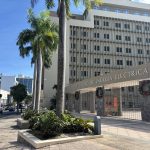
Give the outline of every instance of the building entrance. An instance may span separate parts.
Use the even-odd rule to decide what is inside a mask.
[[[120,70],[106,75],[88,79],[78,82],[77,82],[66,87],[66,93],[73,95],[78,91],[80,94],[76,100],[75,99],[76,103],[75,105],[72,104],[74,103],[73,96],[70,99],[69,105],[70,103],[72,108],[72,106],[75,106],[75,107],[71,109],[80,113],[84,110],[87,110],[93,113],[101,109],[104,111],[100,111],[104,113],[101,115],[109,117],[108,116],[112,117],[113,116],[120,117],[128,119],[134,119],[139,120],[143,119],[143,115],[142,118],[140,114],[144,114],[144,118],[146,118],[146,120],[150,120],[150,95],[150,87],[148,83],[147,86],[142,89],[149,89],[147,90],[145,95],[140,93],[139,90],[139,83],[146,80],[150,80],[150,70],[149,66],[150,64],[146,64],[146,65],[137,66],[137,67]],[[98,87],[103,87],[104,91],[103,98],[97,97],[95,93]],[[141,111],[145,111],[143,112],[141,113]],[[100,106],[99,108],[97,107]]]

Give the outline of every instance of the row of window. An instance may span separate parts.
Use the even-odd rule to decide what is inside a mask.
[[[121,47],[116,47],[116,52],[121,53],[123,52],[123,48]],[[104,49],[102,49],[106,52],[110,52],[110,46],[104,46]],[[94,45],[94,50],[96,51],[100,51],[100,46],[98,45]],[[131,48],[125,48],[125,53],[132,53],[132,52]],[[144,51],[141,49],[137,49],[137,54],[144,54]],[[87,49],[87,45],[83,44],[85,45],[81,45],[81,49],[87,50],[85,49]],[[75,44],[71,44],[71,48],[75,49],[76,47],[76,45]],[[146,50],[146,54],[149,55],[150,54],[150,50]]]
[[[120,29],[122,28],[127,29],[131,29],[131,25],[128,23],[122,24],[118,22],[117,21],[114,25],[115,28]],[[103,21],[103,25],[104,27],[108,27],[111,26],[112,28],[112,21],[111,23],[107,21]],[[134,25],[136,30],[138,31],[142,31],[142,26],[140,25]],[[94,20],[94,25],[95,25],[99,26],[100,24],[99,20]],[[150,31],[150,27],[149,26],[145,26],[144,29],[146,31]],[[133,24],[132,27],[133,29]]]
[[[116,8],[109,6],[97,6],[97,5],[92,8],[105,11],[108,11],[118,13],[130,14],[135,15],[146,16],[150,16],[149,12],[147,11],[137,10],[139,11],[131,9],[123,8],[119,7],[121,8]]]
[[[118,41],[121,41],[123,39],[121,35],[116,35],[115,39]],[[140,37],[136,37],[136,42],[141,43],[143,42],[143,39]],[[125,36],[124,39],[125,41],[130,42],[131,41],[131,37],[129,36]],[[104,35],[103,39],[107,39],[107,40],[111,39],[109,34],[104,34]],[[100,38],[100,34],[98,33],[94,33],[94,38]],[[146,38],[145,41],[145,43],[150,43],[150,38]]]
[[[104,34],[103,39],[107,40],[111,39],[110,36],[110,34]],[[120,35],[116,35],[115,40],[119,41],[123,40],[122,36]],[[131,37],[129,36],[124,36],[124,40],[128,42],[132,41],[131,40]],[[136,42],[141,43],[143,42],[143,39],[140,37],[136,37]],[[94,38],[100,38],[100,33],[94,33]],[[150,43],[150,38],[146,38],[145,41],[145,43]],[[88,35],[88,32],[82,32],[85,33],[84,36],[85,37],[89,36]]]
[[[140,43],[144,40],[140,37],[136,37],[136,42],[140,42]],[[131,41],[131,37],[129,36],[125,36],[124,39],[126,41]],[[116,40],[122,40],[122,36],[120,35],[116,35]],[[100,37],[99,33],[94,33],[94,38],[100,38]],[[109,34],[104,34],[104,39],[110,39],[110,38]],[[150,43],[150,38],[146,38],[145,41],[146,43]]]
[[[133,65],[132,60],[127,60],[126,63],[127,66],[132,66]],[[123,65],[123,60],[119,59],[120,60],[116,60],[116,64],[119,65]],[[87,63],[88,61],[86,57],[82,57],[84,58],[81,58],[81,62],[83,63]],[[95,58],[94,61],[95,64],[100,64],[100,58]],[[110,64],[111,62],[111,60],[109,59],[104,59],[104,64]],[[71,57],[71,61],[74,62],[76,61],[76,58],[75,57]],[[143,64],[143,61],[139,61],[138,64],[139,65]]]
[[[82,71],[80,72],[82,77],[87,77],[88,75],[88,71]],[[76,71],[75,70],[71,70],[71,76],[76,76]],[[95,71],[94,76],[99,76],[100,74],[100,72],[96,72]]]

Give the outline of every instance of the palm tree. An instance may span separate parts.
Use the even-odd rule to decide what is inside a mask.
[[[58,84],[57,93],[56,110],[56,114],[59,116],[61,116],[62,113],[64,113],[64,107],[65,85],[65,65],[66,57],[65,59],[66,51],[66,18],[70,16],[71,15],[70,10],[70,0],[58,0],[58,9],[59,25],[59,39],[58,56],[58,64],[57,81],[57,86]],[[91,8],[91,1],[89,0],[73,0],[74,4],[77,7],[81,1],[85,7],[87,11],[88,10]],[[55,6],[54,0],[45,0],[46,5],[48,9],[49,9]],[[102,0],[94,0],[94,1],[96,5],[100,5],[102,2]],[[32,7],[36,4],[38,0],[31,0],[31,3]]]
[[[31,25],[31,29],[26,29],[21,32],[18,37],[17,45],[19,46],[20,54],[23,58],[31,53],[32,53],[33,57],[32,58],[32,62],[34,62],[34,79],[33,98],[33,104],[36,111],[39,112],[40,106],[40,99],[42,80],[42,67],[50,67],[51,63],[51,57],[53,53],[57,48],[58,40],[58,29],[56,25],[52,23],[51,22],[49,15],[50,15],[49,12],[42,12],[39,17],[35,17],[31,9],[29,10],[28,21]]]

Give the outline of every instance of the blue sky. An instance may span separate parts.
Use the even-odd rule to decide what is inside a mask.
[[[33,68],[31,68],[30,60],[31,58],[29,57],[24,59],[19,56],[19,51],[17,45],[16,47],[16,42],[18,34],[24,29],[29,27],[29,26],[26,21],[27,21],[27,9],[30,8],[30,0],[0,0],[0,7],[1,5],[0,14],[0,62],[0,73],[2,73],[6,75],[12,75],[23,74],[28,76],[32,76],[33,72]],[[44,0],[39,0],[39,3],[35,6],[34,11],[37,13],[45,9]],[[81,9],[74,9],[74,12],[80,12],[83,10]]]
[[[31,58],[29,57],[24,59],[19,56],[19,51],[17,45],[16,47],[16,42],[18,34],[24,29],[30,27],[27,23],[27,9],[30,8],[30,0],[0,0],[0,7],[1,5],[0,14],[0,73],[2,73],[5,75],[14,75],[23,74],[28,76],[32,76],[33,72],[33,68],[31,68]],[[39,0],[39,2],[34,9],[35,13],[37,14],[41,11],[45,9],[44,0]],[[72,12],[75,13],[82,13],[84,9],[83,8],[82,6],[78,8],[78,9],[71,6]],[[150,4],[150,0],[141,0],[139,1],[142,1],[149,2]],[[138,2],[139,0],[138,0],[134,0]]]

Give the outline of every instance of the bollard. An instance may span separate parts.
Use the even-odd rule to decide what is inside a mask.
[[[95,116],[94,119],[94,134],[97,135],[101,135],[101,120],[100,116]]]

